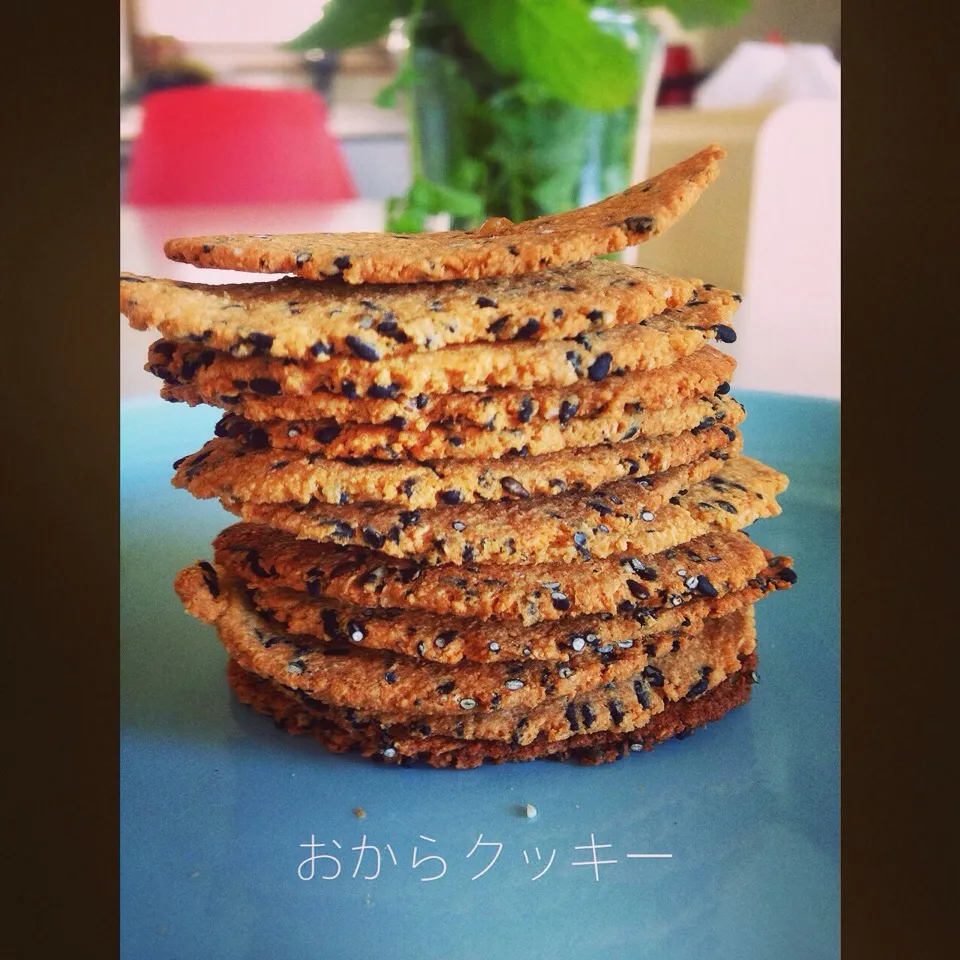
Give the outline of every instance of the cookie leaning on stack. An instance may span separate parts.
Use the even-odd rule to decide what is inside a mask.
[[[241,520],[216,537],[213,557],[182,569],[174,584],[188,612],[214,625],[229,656],[227,677],[237,696],[293,732],[308,732],[332,751],[353,750],[386,761],[460,767],[543,756],[604,762],[694,729],[746,701],[756,660],[753,602],[795,581],[790,560],[757,547],[742,530],[756,518],[774,515],[786,477],[739,452],[743,408],[728,395],[734,361],[711,344],[731,341],[738,296],[713,286],[593,257],[654,237],[685,212],[715,176],[722,149],[709,147],[679,165],[597,205],[516,225],[495,220],[476,231],[403,236],[383,234],[198,237],[167,242],[168,257],[206,267],[300,274],[275,281],[215,286],[121,275],[121,309],[137,329],[157,328],[163,338],[151,346],[147,368],[162,379],[165,399],[224,408],[214,439],[175,464],[174,483],[199,497],[215,497]]]

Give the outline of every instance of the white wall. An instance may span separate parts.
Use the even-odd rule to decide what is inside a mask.
[[[754,0],[752,9],[746,13],[735,26],[685,32],[670,15],[658,10],[652,15],[665,31],[668,41],[686,43],[693,49],[699,69],[708,69],[720,63],[744,40],[763,40],[769,31],[778,31],[786,42],[819,43],[830,47],[837,56],[840,48],[841,0]]]
[[[319,18],[326,0],[271,0],[267,3],[257,0],[151,0],[137,0],[140,32],[174,36],[188,43],[248,43],[271,44],[290,40]]]

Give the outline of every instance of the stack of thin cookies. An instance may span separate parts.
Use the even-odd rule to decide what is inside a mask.
[[[160,329],[146,368],[162,379],[165,399],[223,408],[214,439],[175,464],[174,484],[199,497],[214,497],[241,520],[215,538],[213,562],[199,561],[178,573],[175,586],[188,612],[214,625],[229,655],[228,678],[237,696],[291,732],[308,732],[332,751],[356,750],[384,761],[458,767],[547,756],[599,763],[689,732],[747,700],[756,665],[753,602],[795,580],[790,560],[759,548],[742,530],[756,518],[775,515],[785,476],[739,452],[743,407],[728,394],[734,361],[712,343],[732,341],[737,294],[598,256],[650,239],[684,214],[716,174],[722,149],[712,146],[648,181],[592,206],[519,224],[497,219],[472,232],[204,237],[168,241],[166,255],[198,266],[294,274],[277,281],[207,286],[123,274],[120,307],[134,327]]]

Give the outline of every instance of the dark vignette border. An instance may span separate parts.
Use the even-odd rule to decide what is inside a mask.
[[[7,816],[7,874],[15,891],[3,938],[21,941],[21,949],[7,948],[10,956],[114,955],[118,945],[117,735],[118,527],[118,326],[116,310],[117,216],[118,9],[111,4],[16,5],[4,14],[4,210],[2,390],[6,424],[2,457],[4,488],[4,609],[13,622],[5,626],[6,649],[13,655],[5,686],[15,699],[6,705],[5,751],[4,778],[14,808]]]
[[[936,922],[948,916],[944,845],[952,828],[945,801],[953,796],[944,780],[955,752],[943,737],[949,727],[933,715],[948,704],[950,675],[943,655],[958,630],[950,621],[951,568],[947,523],[952,511],[949,426],[935,411],[948,410],[958,377],[953,361],[956,323],[949,297],[956,277],[956,155],[944,134],[945,117],[955,115],[956,57],[950,38],[955,12],[942,3],[895,4],[889,0],[843,0],[843,356],[841,557],[842,584],[841,727],[841,932],[845,957],[935,955],[947,938]],[[934,544],[946,567],[942,580],[925,558]]]

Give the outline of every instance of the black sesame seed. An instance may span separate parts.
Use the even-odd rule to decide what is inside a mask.
[[[580,711],[584,727],[588,730],[596,720],[596,716],[588,702],[581,705]]]
[[[554,608],[559,611],[565,611],[570,609],[570,602],[568,598],[564,593],[554,590],[556,591],[551,592],[551,600]]]
[[[347,540],[351,540],[353,537],[354,531],[351,525],[339,519],[335,524],[332,536],[338,539]]]
[[[624,719],[624,713],[622,709],[622,702],[612,699],[607,702],[609,714],[614,725],[619,725]]]
[[[345,343],[354,355],[361,359],[372,362],[380,359],[379,351],[372,345],[353,335],[348,335],[345,339]]]
[[[731,514],[738,514],[737,508],[727,501],[725,500],[715,500],[715,504],[725,511]]]
[[[579,722],[576,713],[575,705],[571,701],[568,705],[565,711],[565,716],[569,725],[571,732],[575,732],[579,730]]]
[[[387,671],[384,675],[384,680],[389,684],[394,684],[397,680],[397,676],[395,672],[391,671]]]
[[[642,679],[638,679],[634,681],[633,686],[638,703],[645,709],[649,709],[651,705],[651,701],[649,693],[649,688],[646,682]]]
[[[487,332],[491,334],[496,335],[500,333],[511,316],[508,314],[500,317],[488,325]]]
[[[436,689],[438,693],[445,694],[452,692],[455,687],[455,680],[448,680],[437,685]]]
[[[356,399],[358,395],[354,382],[345,378],[341,383],[341,393],[349,399]]]
[[[518,420],[522,423],[527,423],[533,414],[534,406],[532,398],[528,397],[524,397],[520,404],[517,413]]]
[[[459,504],[462,500],[462,494],[458,489],[442,490],[438,495],[439,497],[445,504],[452,505]]]
[[[559,413],[559,422],[564,425],[574,416],[578,408],[578,401],[563,400],[560,406]]]
[[[246,433],[242,438],[242,443],[247,447],[251,449],[263,449],[269,445],[269,439],[266,431],[259,427],[256,427]]]
[[[336,438],[340,434],[341,430],[340,425],[334,424],[324,426],[317,429],[314,433],[314,439],[319,443],[327,444]]]
[[[520,498],[527,498],[531,495],[521,483],[511,476],[501,478],[501,485],[505,492]]]
[[[421,516],[419,510],[414,510],[412,511],[399,511],[398,518],[402,526],[405,527],[416,525],[420,520]]]
[[[486,308],[495,308],[497,305],[497,301],[491,298],[484,296],[479,296],[475,302],[477,307]]]
[[[212,597],[217,597],[220,591],[218,577],[215,569],[208,561],[200,561],[197,565],[201,571],[204,582]]]
[[[587,319],[591,321],[596,322],[602,320],[604,315],[602,311],[597,309],[593,309],[586,314]]]
[[[648,599],[650,595],[647,588],[637,581],[630,579],[625,582],[632,596],[637,599]]]
[[[392,383],[386,385],[372,384],[369,386],[366,392],[367,397],[374,399],[390,399],[396,396],[399,391],[399,385]]]
[[[407,420],[403,416],[395,415],[390,418],[385,422],[387,426],[397,430],[401,430],[405,428],[407,424]]]
[[[729,382],[725,381],[718,385],[715,391],[715,395],[719,396],[728,394],[731,388]]]
[[[654,219],[649,216],[638,216],[626,218],[622,224],[627,231],[635,233],[646,233],[650,231],[654,224]]]
[[[375,328],[377,332],[399,343],[405,343],[409,341],[409,337],[398,325],[395,319],[391,316],[387,316],[376,324]]]
[[[718,592],[707,577],[703,574],[699,574],[696,579],[696,588],[699,592],[708,597],[716,597]]]
[[[724,324],[717,324],[712,327],[716,335],[716,339],[724,343],[734,343],[738,337],[732,327]]]
[[[604,379],[608,373],[611,365],[612,357],[609,352],[604,352],[596,357],[588,368],[588,376],[593,382],[598,382]]]
[[[796,572],[791,568],[784,568],[776,575],[776,579],[784,581],[790,584],[796,583],[798,578]]]
[[[269,578],[278,576],[276,571],[272,566],[269,571],[260,564],[259,551],[255,547],[247,551],[246,560],[252,572],[257,576],[263,578]]]
[[[434,644],[437,648],[443,648],[446,644],[450,642],[457,636],[457,632],[453,630],[449,630],[440,633],[435,637]]]
[[[254,347],[256,351],[268,351],[274,342],[274,336],[258,332],[252,332],[243,338],[244,342],[248,343]]]
[[[664,680],[662,673],[657,668],[652,665],[648,665],[643,668],[642,673],[644,677],[648,680],[651,686],[663,686]]]
[[[281,392],[281,387],[278,381],[271,378],[253,378],[249,384],[250,388],[256,393],[262,395],[279,395]]]
[[[350,256],[342,255],[337,257],[333,260],[333,264],[340,272],[350,268],[351,264]]]
[[[380,533],[370,526],[364,526],[361,531],[364,542],[373,548],[378,549],[383,546],[385,539]]]
[[[534,335],[539,329],[540,325],[537,319],[532,317],[527,319],[525,323],[520,327],[514,335],[513,340],[519,340],[528,339]]]
[[[688,689],[686,696],[691,697],[695,697],[699,696],[705,692],[708,686],[709,676],[712,671],[712,667],[705,665],[700,668],[701,677]]]

